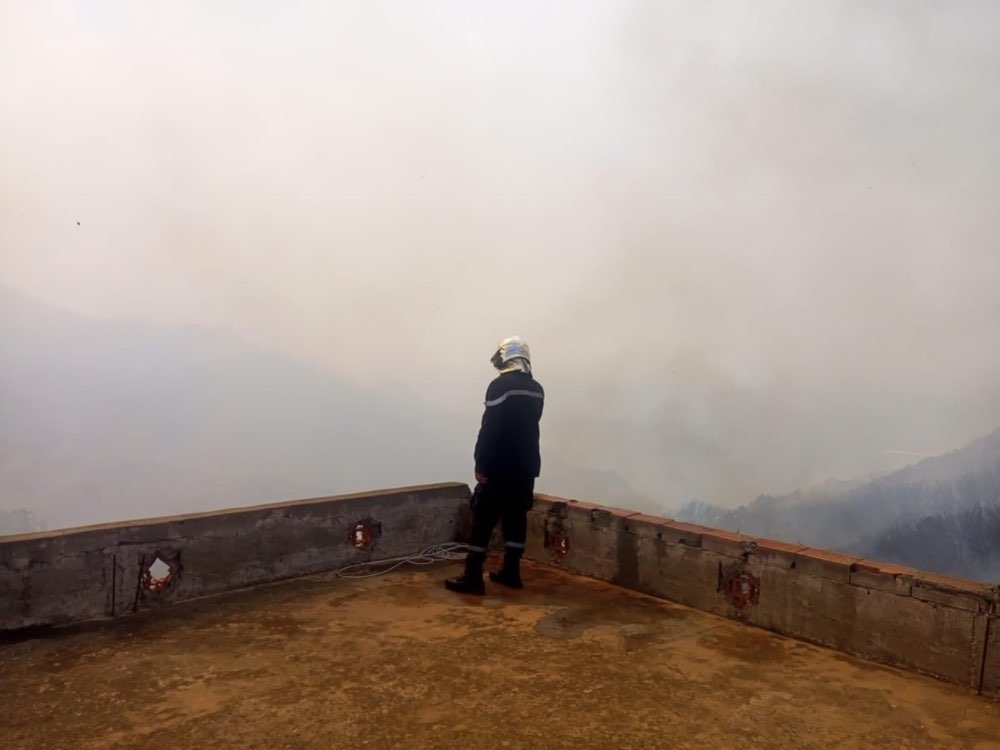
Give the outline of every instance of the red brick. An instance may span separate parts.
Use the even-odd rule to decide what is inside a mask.
[[[602,514],[606,514],[618,519],[624,519],[638,515],[640,514],[637,511],[619,508],[614,506],[600,505],[596,505],[589,509],[593,515]],[[577,504],[570,507],[579,507]]]
[[[798,553],[807,548],[803,545],[784,542],[776,540],[764,539],[756,539],[752,554],[759,559],[763,564],[785,568],[795,567]]]
[[[867,559],[861,559],[852,564],[852,571],[876,574],[897,575],[902,575],[914,577],[918,575],[919,571],[914,568],[885,562],[875,561]]]
[[[576,500],[560,501],[562,502],[566,502],[569,509],[573,509],[590,510],[602,508],[603,506],[592,502]]]
[[[982,583],[926,571],[921,571],[917,575],[912,588],[912,596],[924,601],[973,612],[984,612],[992,610],[997,600],[998,587]]]
[[[638,511],[630,510],[626,508],[619,508],[612,505],[605,505],[602,503],[593,503],[588,500],[564,500],[561,502],[567,502],[571,508],[585,508],[588,510],[598,509],[599,510],[605,510],[613,514],[620,514],[635,515]]]
[[[866,572],[876,574],[878,573],[880,569],[878,564],[862,559],[852,563],[851,568],[852,572]]]
[[[764,538],[755,538],[754,540],[757,547],[771,551],[777,551],[793,553],[797,553],[808,548],[804,545],[797,543],[792,543]]]
[[[670,525],[674,527],[699,533],[709,533],[717,530],[712,527],[686,522],[674,520],[670,522]]]
[[[868,588],[888,591],[906,596],[910,595],[913,581],[917,574],[917,570],[909,567],[863,559],[852,564],[849,580],[851,584]]]
[[[641,515],[640,512],[634,510],[624,509],[612,506],[604,506],[604,509],[609,511],[615,516],[623,518],[629,518]]]
[[[666,540],[667,536],[664,532],[663,525],[671,523],[670,519],[641,513],[628,518],[625,525],[626,530],[644,537],[655,537],[662,540]]]
[[[629,517],[638,515],[637,512],[606,506],[579,503],[568,505],[566,511],[568,517],[580,522],[588,523],[606,527],[611,526],[619,526]]]
[[[613,515],[624,517],[638,515],[638,511],[607,505],[595,503],[583,500],[562,498],[544,494],[536,493],[535,498],[540,501],[555,504],[565,504],[568,509],[595,510],[605,511]]]
[[[578,506],[585,507],[598,507],[590,503],[582,503],[578,501],[540,493],[535,493],[534,497],[537,503],[555,505],[565,505],[568,507]]]
[[[866,569],[874,568],[874,572],[897,576],[903,576],[916,577],[920,572],[916,569],[908,566],[904,566],[891,563],[879,562],[874,562],[866,559],[858,562],[857,565],[864,565]]]
[[[995,597],[998,590],[997,586],[929,571],[916,571],[920,584],[932,585],[955,593],[966,593],[980,596]]]
[[[673,523],[673,519],[642,513],[640,513],[631,517],[630,520],[658,525]]]
[[[677,521],[671,521],[662,525],[663,529],[663,537],[668,543],[675,544],[683,544],[693,547],[700,547],[703,535],[706,531],[710,533],[712,529],[703,526]]]
[[[572,516],[578,518],[582,516],[589,516],[590,512],[594,510],[603,510],[605,507],[593,503],[568,499],[542,494],[535,493],[535,509],[545,512],[550,512],[555,507],[562,506],[564,509],[560,515],[564,513],[567,517]]]
[[[973,612],[987,612],[991,609],[992,599],[974,594],[960,594],[952,593],[933,587],[918,585],[912,585],[911,594],[914,598],[940,605]]]
[[[722,530],[714,529],[702,533],[702,548],[713,553],[735,557],[740,557],[750,548],[753,538],[738,533]]]
[[[536,499],[548,502],[567,502],[565,499],[543,493],[535,492],[534,495]]]
[[[846,583],[850,580],[851,565],[861,560],[861,556],[854,556],[813,548],[806,548],[796,553],[796,569],[801,573],[842,581]]]

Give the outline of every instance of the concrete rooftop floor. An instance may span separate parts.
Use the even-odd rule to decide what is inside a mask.
[[[361,581],[316,576],[168,608],[101,625],[0,644],[0,748],[268,748],[686,748],[1000,748],[1000,704],[926,678],[870,664],[703,613],[540,566],[526,566],[527,590],[515,593],[492,589],[484,600],[465,600],[444,590],[439,581],[457,566],[404,571]]]

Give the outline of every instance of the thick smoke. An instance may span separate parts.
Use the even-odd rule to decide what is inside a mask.
[[[515,332],[530,341],[548,398],[543,429],[550,492],[640,494],[650,509],[696,500],[731,505],[823,480],[888,471],[914,460],[898,451],[936,455],[987,433],[1000,423],[999,249],[1000,5],[989,3],[898,2],[629,3],[173,3],[158,6],[55,2],[7,4],[0,25],[0,282],[75,311],[155,324],[210,326],[325,369],[356,385],[407,394],[445,413],[449,445],[471,444],[495,340]],[[609,484],[579,479],[603,471]]]

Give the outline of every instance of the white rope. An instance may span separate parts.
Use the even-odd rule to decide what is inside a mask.
[[[464,560],[468,548],[466,544],[454,542],[448,542],[431,546],[414,555],[406,556],[353,564],[345,567],[337,571],[338,577],[359,579],[374,577],[388,573],[406,564],[419,565],[429,565],[445,561]],[[367,572],[356,572],[377,567],[383,568]]]

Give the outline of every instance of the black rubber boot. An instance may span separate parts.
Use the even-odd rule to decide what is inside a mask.
[[[512,589],[523,589],[523,583],[520,573],[520,554],[513,554],[509,551],[505,554],[502,568],[498,571],[491,571],[489,574],[490,580]]]
[[[460,576],[445,580],[445,586],[448,590],[459,593],[482,596],[486,593],[482,575],[483,565],[485,561],[485,555],[474,553],[469,553],[466,559],[465,570]]]

